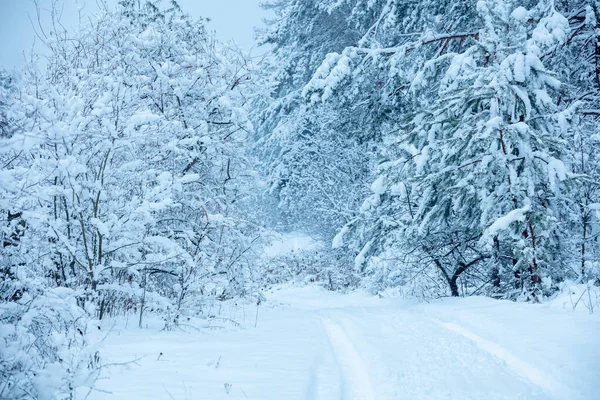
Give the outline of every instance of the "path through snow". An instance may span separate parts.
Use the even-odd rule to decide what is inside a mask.
[[[342,396],[344,398],[360,400],[375,400],[376,398],[371,381],[370,376],[364,361],[358,352],[354,343],[350,340],[341,327],[334,322],[325,318],[322,322],[329,338],[339,365],[342,371],[342,379],[341,381],[343,389]],[[329,382],[323,382],[322,385],[328,386]]]
[[[483,298],[453,299],[421,305],[399,300],[384,300],[361,294],[343,295],[325,292],[315,287],[280,291],[267,294],[269,308],[261,309],[256,330],[251,323],[244,329],[223,329],[194,333],[115,327],[103,345],[102,352],[105,362],[121,362],[142,357],[137,363],[107,370],[108,379],[100,381],[90,399],[182,399],[333,400],[428,399],[590,400],[600,398],[600,318],[596,315],[569,312],[555,308],[497,301]]]

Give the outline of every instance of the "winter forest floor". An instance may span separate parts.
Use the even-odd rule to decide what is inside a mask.
[[[255,305],[223,305],[211,328],[162,331],[160,322],[149,323],[147,329],[138,329],[136,318],[106,322],[103,331],[112,330],[101,345],[103,363],[130,363],[105,369],[89,399],[208,399],[287,399],[462,399],[558,399],[600,399],[600,313],[591,314],[579,307],[574,310],[568,294],[542,306],[493,300],[486,298],[444,299],[427,304],[392,298],[383,299],[361,293],[345,294],[331,293],[315,287],[283,288],[265,293],[267,300],[257,309]],[[239,322],[237,327],[229,318]]]

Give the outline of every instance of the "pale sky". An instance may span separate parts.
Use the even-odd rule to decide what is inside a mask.
[[[209,29],[216,30],[218,37],[222,40],[234,39],[239,45],[248,51],[253,46],[254,26],[260,26],[265,15],[258,5],[261,0],[177,0],[182,9],[195,17],[210,17],[213,21],[208,25]],[[30,53],[35,36],[30,19],[36,20],[37,16],[33,0],[0,0],[0,66],[9,69],[21,65],[23,61],[23,51]],[[82,6],[84,14],[95,13],[99,9],[95,0],[55,0],[62,11],[62,17],[63,25],[69,29],[77,26],[78,20],[78,4]],[[49,17],[49,9],[53,0],[37,0],[44,10],[42,15],[47,24]],[[109,4],[116,4],[118,0],[104,0]],[[40,49],[42,45],[38,43],[36,50]]]

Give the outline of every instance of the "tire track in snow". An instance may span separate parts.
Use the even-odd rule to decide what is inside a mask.
[[[546,393],[554,398],[569,400],[576,398],[570,391],[553,377],[514,355],[496,343],[485,339],[452,322],[444,322],[434,319],[437,324],[446,329],[470,340],[478,347],[482,350],[502,360],[514,373],[536,385]]]
[[[323,352],[315,360],[310,372],[306,396],[306,400],[343,400],[343,377],[340,365],[337,360],[328,336],[324,331],[325,340]]]
[[[342,399],[355,400],[375,400],[376,396],[366,367],[354,344],[339,325],[329,319],[322,319],[323,326],[328,336],[336,358],[342,373]]]

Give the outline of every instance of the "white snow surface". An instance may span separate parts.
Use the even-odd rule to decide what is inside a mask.
[[[422,304],[407,300],[375,297],[359,292],[346,295],[328,292],[315,287],[281,289],[264,293],[267,299],[259,308],[256,328],[256,305],[223,304],[219,316],[211,322],[212,329],[161,331],[157,328],[138,329],[133,321],[125,328],[123,320],[103,322],[103,330],[114,324],[101,349],[103,363],[125,363],[132,360],[137,362],[104,369],[105,379],[100,380],[88,399],[198,399],[323,400],[344,399],[477,400],[600,399],[600,315],[571,307],[562,301],[541,305],[515,303],[484,298],[448,299]],[[227,322],[231,317],[241,324],[238,328]]]
[[[292,233],[277,234],[264,250],[264,255],[267,257],[272,258],[296,252],[317,250],[321,245],[321,243],[307,235],[296,232],[290,232]]]

